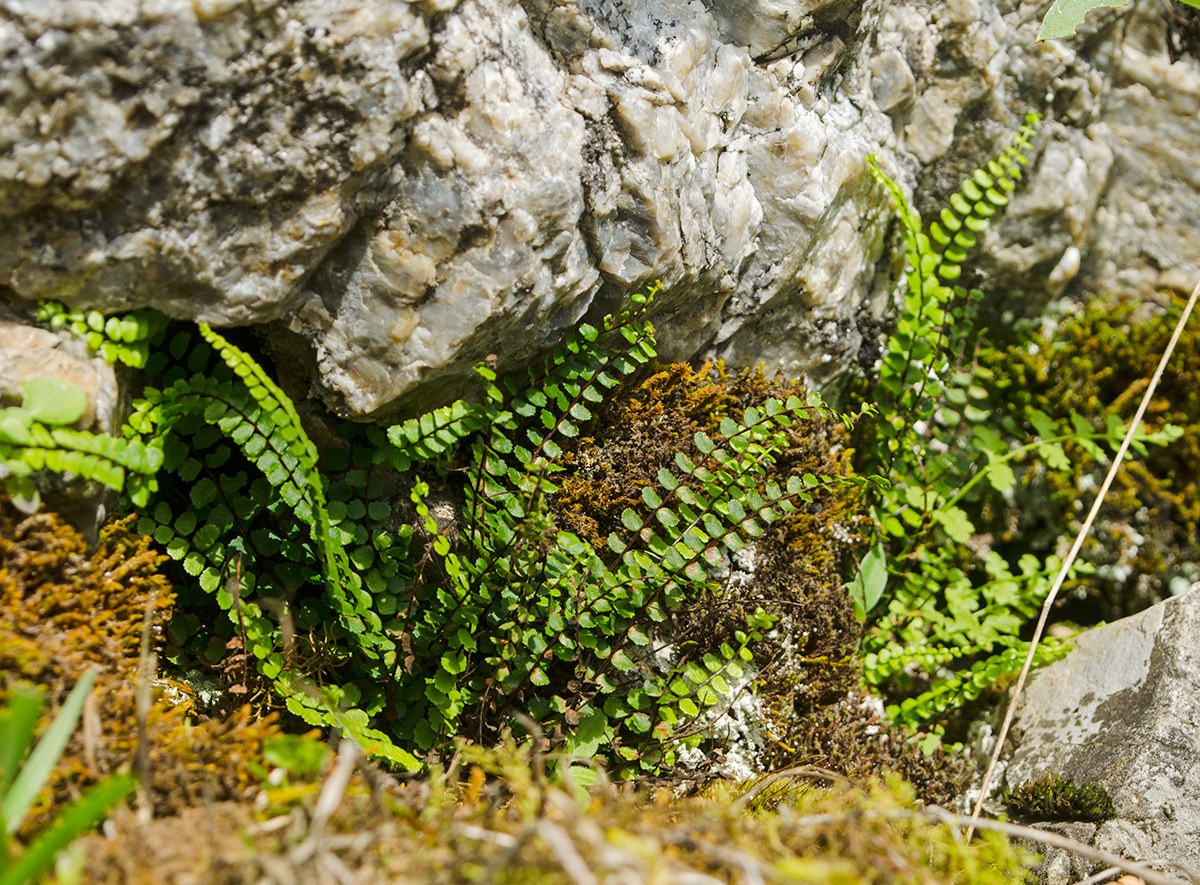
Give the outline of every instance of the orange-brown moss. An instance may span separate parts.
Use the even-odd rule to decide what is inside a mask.
[[[93,696],[46,792],[25,823],[29,833],[45,825],[57,806],[109,772],[132,767],[137,754],[136,692],[143,631],[149,615],[151,648],[161,647],[163,627],[174,602],[174,593],[158,571],[162,557],[151,549],[149,539],[129,531],[127,519],[103,529],[97,548],[90,551],[79,533],[49,512],[23,518],[5,499],[0,499],[0,701],[20,681],[44,686],[51,711],[55,711],[81,676],[91,668],[99,671]],[[157,812],[171,812],[208,796],[221,799],[241,796],[256,781],[248,765],[260,755],[262,740],[278,732],[272,721],[253,721],[245,709],[225,720],[188,721],[190,706],[169,691],[166,680],[154,681],[156,699],[148,714],[149,780],[147,795]]]
[[[819,492],[811,503],[773,525],[754,545],[752,579],[739,589],[691,601],[672,626],[679,641],[701,651],[713,649],[745,624],[747,616],[760,606],[778,619],[774,628],[756,647],[757,689],[772,734],[762,763],[769,766],[810,762],[864,776],[894,767],[919,782],[923,795],[946,799],[961,772],[938,776],[946,761],[927,758],[871,716],[839,712],[860,678],[857,650],[861,630],[842,580],[843,558],[860,543],[859,531],[868,521],[860,494],[850,490]],[[609,533],[620,529],[620,515],[627,507],[642,512],[641,488],[655,484],[658,468],[673,465],[677,450],[700,462],[692,437],[700,430],[718,439],[721,418],[741,419],[746,408],[760,405],[769,397],[806,396],[804,387],[765,378],[761,372],[730,373],[721,363],[695,370],[683,363],[662,367],[623,399],[613,399],[592,430],[563,460],[567,469],[552,504],[560,523],[601,548]],[[777,461],[774,478],[782,484],[788,476],[808,473],[847,477],[852,471],[847,427],[815,418],[797,423]]]

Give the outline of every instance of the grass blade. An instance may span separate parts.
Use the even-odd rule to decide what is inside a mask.
[[[5,871],[0,873],[0,885],[21,885],[32,880],[52,864],[57,853],[101,820],[109,808],[127,794],[133,788],[134,780],[128,773],[111,777],[94,786],[69,807],[31,843],[25,852]]]
[[[0,718],[0,815],[8,817],[9,789],[15,779],[22,759],[31,741],[42,706],[42,699],[40,694],[26,687],[19,687],[11,694],[7,707]]]
[[[0,806],[0,814],[4,819],[8,835],[15,833],[23,821],[28,809],[48,779],[77,725],[84,701],[97,675],[95,670],[90,670],[80,680],[72,690],[59,713],[12,783]]]

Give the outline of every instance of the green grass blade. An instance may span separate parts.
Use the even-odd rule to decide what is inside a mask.
[[[30,744],[42,707],[42,698],[40,694],[26,687],[19,687],[10,697],[7,707],[0,718],[0,815],[7,817],[9,789],[15,779],[21,762]]]
[[[31,754],[12,784],[11,790],[5,795],[0,810],[6,824],[8,835],[14,834],[20,826],[28,809],[48,779],[76,727],[84,701],[96,677],[96,670],[87,672],[72,690],[55,720]]]
[[[128,773],[111,777],[94,786],[56,818],[48,828],[38,835],[16,862],[0,875],[0,885],[22,885],[31,881],[51,865],[57,853],[100,821],[110,807],[129,793],[135,780]]]

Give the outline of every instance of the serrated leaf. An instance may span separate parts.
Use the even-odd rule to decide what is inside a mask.
[[[1008,463],[997,460],[991,460],[985,469],[986,478],[989,484],[998,492],[1005,493],[1011,490],[1016,485],[1016,477]],[[989,452],[989,458],[994,458]]]
[[[949,506],[934,511],[931,515],[935,522],[941,525],[950,539],[958,543],[968,543],[974,531],[974,526],[965,512],[956,506]]]

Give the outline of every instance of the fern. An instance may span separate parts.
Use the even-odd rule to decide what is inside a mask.
[[[46,376],[23,382],[23,405],[0,410],[0,477],[15,506],[30,514],[40,507],[40,495],[36,481],[36,472],[49,471],[80,480],[97,482],[119,492],[124,490],[135,503],[146,504],[150,491],[150,484],[162,461],[161,451],[138,440],[126,440],[71,428],[84,415],[88,405],[87,394],[78,384],[62,379]]]
[[[642,508],[624,513],[623,528],[597,547],[557,527],[550,505],[566,452],[604,404],[655,357],[653,330],[643,315],[650,296],[634,296],[632,309],[598,327],[582,325],[540,363],[519,377],[503,377],[482,365],[483,401],[460,401],[389,428],[346,427],[345,440],[318,453],[289,398],[245,352],[206,326],[172,336],[165,348],[174,362],[158,388],[147,388],[129,421],[125,436],[163,454],[156,501],[140,522],[206,593],[213,594],[264,679],[307,722],[343,728],[375,753],[409,769],[460,733],[493,740],[501,728],[523,729],[531,722],[576,754],[603,754],[630,773],[671,765],[680,746],[697,743],[712,710],[748,684],[754,644],[774,620],[761,609],[751,613],[732,641],[702,652],[672,635],[673,614],[702,594],[722,594],[730,556],[814,494],[867,483],[859,478],[778,475],[774,460],[798,425],[813,418],[840,419],[818,401],[770,400],[697,439],[642,492]]]
[[[353,674],[365,684],[385,680],[393,642],[383,633],[381,617],[359,571],[352,566],[346,532],[328,507],[316,449],[305,431],[293,403],[252,358],[203,323],[199,326],[201,346],[194,346],[188,333],[177,334],[170,345],[176,357],[188,356],[189,367],[201,371],[175,379],[161,390],[148,388],[125,429],[130,438],[148,439],[165,452],[164,469],[188,487],[186,499],[175,504],[161,498],[139,524],[230,614],[261,672],[284,698],[290,710],[314,725],[336,725],[379,755],[411,768],[417,761],[365,721],[381,709],[381,696],[354,684],[338,684],[288,665],[301,654],[283,634],[283,625],[313,628],[323,624],[359,665]],[[296,587],[305,584],[321,587],[320,604],[293,614],[286,602]],[[252,481],[245,470],[224,471],[235,451],[260,475]],[[273,608],[278,618],[269,617],[265,607]],[[282,554],[282,568],[272,562]]]
[[[623,513],[623,531],[611,534],[600,550],[555,526],[547,505],[564,448],[610,393],[654,355],[652,328],[635,314],[608,321],[603,329],[583,326],[523,383],[501,380],[481,366],[486,385],[485,403],[466,413],[461,406],[424,426],[414,421],[388,432],[407,464],[445,450],[432,442],[440,425],[460,432],[487,422],[463,467],[463,497],[454,542],[430,510],[427,483],[417,483],[412,498],[429,536],[428,565],[418,575],[400,635],[411,661],[399,680],[399,696],[411,719],[405,738],[424,749],[438,745],[470,719],[468,733],[483,733],[489,720],[523,711],[549,733],[567,733],[567,748],[588,756],[607,746],[617,767],[650,772],[674,761],[678,744],[694,741],[705,710],[729,698],[753,656],[749,647],[773,621],[760,609],[739,634],[740,642],[693,659],[667,657],[673,638],[665,624],[689,599],[722,589],[728,557],[817,490],[866,480],[807,476],[773,482],[771,468],[789,427],[826,412],[818,402],[768,400],[761,409],[747,409],[741,422],[724,419],[717,439],[697,434],[698,461],[679,453],[674,468],[660,470],[657,484],[642,490],[643,511]],[[620,335],[625,343],[610,351],[602,341]]]
[[[1012,443],[1015,424],[995,426],[988,388],[991,376],[975,364],[971,309],[983,293],[957,285],[969,252],[1021,180],[1040,117],[1031,113],[1007,149],[967,177],[926,232],[898,185],[872,160],[872,171],[894,199],[904,232],[908,265],[895,329],[887,342],[873,399],[888,419],[876,424],[876,438],[864,447],[865,460],[891,477],[893,486],[876,490],[874,508],[881,531],[850,588],[864,618],[878,601],[887,599],[864,640],[864,678],[868,685],[904,699],[888,707],[891,717],[913,728],[936,727],[947,711],[975,699],[982,691],[1019,670],[1027,647],[1019,639],[1019,629],[1037,611],[1059,566],[1025,555],[1015,566],[976,538],[972,508],[983,492],[1005,494],[1015,483],[1014,466],[1030,457],[1040,458],[1051,471],[1068,467],[1063,443],[1075,442],[1096,459],[1118,446],[1126,425],[1111,415],[1102,431],[1075,413],[1060,422],[1032,409],[1024,417],[1037,433],[1030,441]],[[1140,434],[1138,445],[1166,443],[1178,431],[1169,428],[1156,434]],[[1061,643],[1039,649],[1039,663],[1064,654],[1070,645]],[[1084,574],[1085,566],[1076,566],[1071,579]]]
[[[112,364],[119,362],[134,368],[145,368],[149,355],[150,342],[165,326],[168,320],[160,313],[150,309],[139,309],[123,315],[106,316],[99,311],[82,309],[51,301],[40,301],[36,319],[49,328],[55,330],[69,329],[86,341],[90,349]]]

